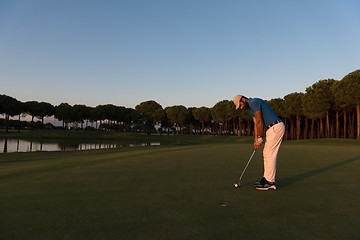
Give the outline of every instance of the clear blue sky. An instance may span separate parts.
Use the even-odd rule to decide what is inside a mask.
[[[211,106],[224,99],[231,99],[238,93],[251,97],[260,97],[268,100],[286,95],[293,92],[305,92],[305,88],[322,79],[332,78],[340,80],[348,73],[360,68],[360,0],[301,0],[296,1],[282,0],[138,0],[100,1],[80,0],[0,0],[0,93],[12,96],[21,101],[35,100],[48,102],[57,105],[63,102],[93,106],[107,103],[133,108],[143,101],[154,100],[163,106],[183,105],[187,107]]]

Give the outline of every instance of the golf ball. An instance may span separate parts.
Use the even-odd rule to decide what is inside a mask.
[[[234,183],[234,187],[236,187],[236,188],[240,186],[238,185],[240,184]]]

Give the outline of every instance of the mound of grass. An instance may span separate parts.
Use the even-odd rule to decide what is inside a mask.
[[[261,152],[256,153],[243,178],[242,186],[237,189],[233,187],[250,156],[253,148],[252,144],[246,143],[250,139],[235,140],[224,137],[209,144],[178,146],[166,146],[152,148],[112,149],[97,151],[71,152],[53,152],[0,154],[0,239],[163,239],[357,239],[360,234],[358,223],[360,212],[358,205],[360,194],[356,188],[359,182],[360,158],[359,146],[355,144],[324,144],[320,141],[290,143],[286,142],[282,145],[279,156],[277,180],[278,191],[264,192],[253,189],[252,183],[262,177],[262,167]],[[221,202],[229,202],[229,207],[220,207]]]

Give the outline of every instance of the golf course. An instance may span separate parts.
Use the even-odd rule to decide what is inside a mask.
[[[233,183],[237,182],[253,150],[252,138],[228,136],[152,136],[157,140],[161,138],[170,143],[159,146],[133,147],[98,150],[57,152],[0,153],[0,240],[31,239],[349,239],[359,239],[360,210],[359,206],[360,196],[358,189],[360,165],[360,142],[355,140],[324,139],[295,141],[285,141],[281,146],[278,158],[277,191],[258,191],[252,185],[262,177],[261,148],[256,152],[243,177],[239,188],[234,188]],[[176,144],[183,137],[184,142]]]

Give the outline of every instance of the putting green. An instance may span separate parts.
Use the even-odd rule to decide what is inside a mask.
[[[260,151],[256,153],[242,179],[240,188],[234,188],[233,183],[237,181],[254,148],[251,144],[227,142],[188,146],[176,146],[77,152],[0,154],[0,239],[195,239],[358,239],[360,232],[358,225],[360,213],[358,205],[360,194],[358,190],[360,163],[360,143],[351,141],[337,141],[315,140],[314,141],[286,142],[281,146],[278,162],[277,186],[279,190],[269,192],[255,190],[251,183],[262,178],[262,164]],[[228,203],[227,207],[222,207],[219,203]]]

